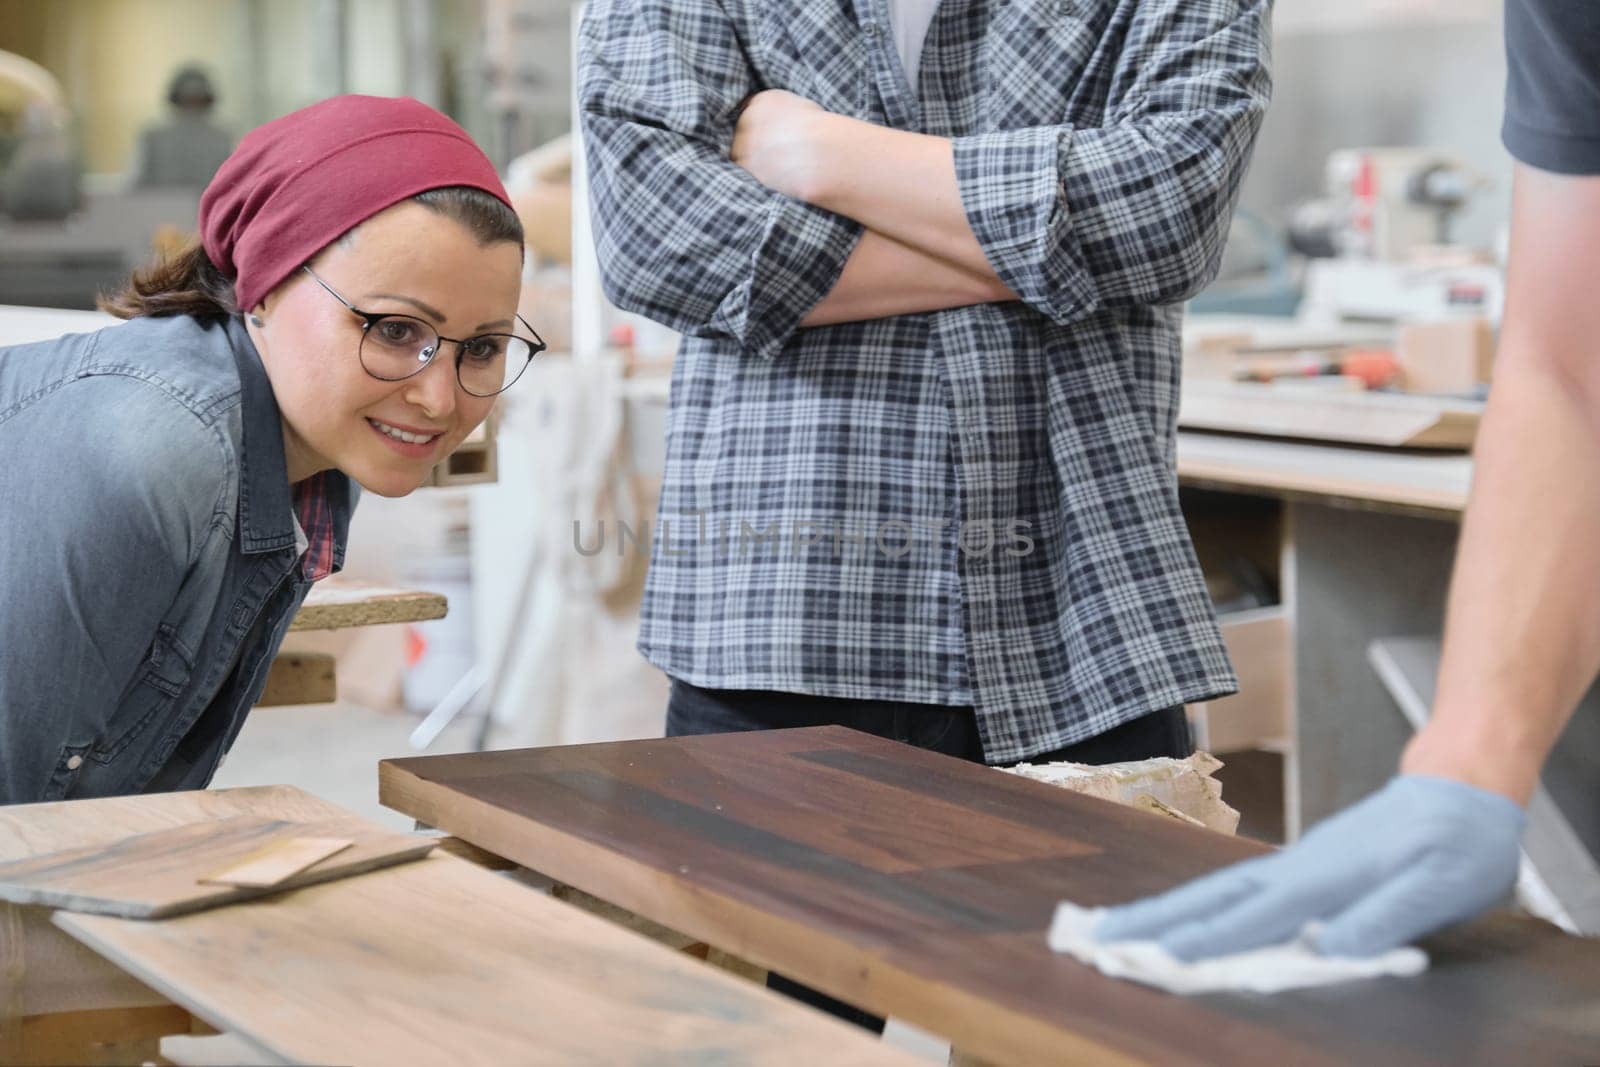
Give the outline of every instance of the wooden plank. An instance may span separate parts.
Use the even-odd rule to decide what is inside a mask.
[[[1455,520],[1465,509],[1473,468],[1471,457],[1454,455],[1424,455],[1282,441],[1272,441],[1194,432],[1179,432],[1177,443],[1177,467],[1180,480],[1185,485],[1332,503],[1340,505]]]
[[[282,786],[161,794],[135,798],[118,798],[0,807],[0,863],[62,849],[108,843],[136,834],[185,825],[201,820],[250,815],[299,821],[335,818],[349,814],[300,790]],[[0,902],[0,1023],[29,1015],[167,1004],[166,999],[51,925],[48,910]]]
[[[1473,446],[1482,409],[1481,403],[1389,394],[1331,392],[1302,384],[1280,385],[1196,380],[1184,383],[1179,420],[1181,428],[1307,439],[1357,445],[1464,451]]]
[[[257,850],[237,861],[200,880],[203,884],[212,884],[259,888],[279,887],[291,877],[334,854],[350,848],[354,843],[351,839],[295,836],[278,840]]]
[[[440,594],[380,586],[331,576],[315,585],[289,627],[290,631],[337,629],[358,626],[379,625],[430,620],[444,617],[447,613],[447,599]]]
[[[303,823],[246,816],[199,823],[16,860],[0,865],[0,899],[17,904],[30,904],[141,919],[161,918],[235,902],[270,893],[354,875],[420,858],[434,847],[430,838],[386,832],[354,817]],[[249,884],[213,884],[216,875],[257,856],[265,848],[307,837],[335,837],[347,843],[343,851],[319,864],[311,863],[274,880]]]
[[[58,911],[56,923],[211,1023],[288,1062],[404,1065],[546,1063],[657,1064],[661,1063],[902,1064],[913,1062],[853,1029],[454,857],[440,855],[372,876],[308,888],[283,901],[252,902],[151,924]]]
[[[1097,906],[1156,891],[1266,848],[838,727],[390,760],[379,765],[383,802],[631,911],[867,1008],[939,1032],[968,1053],[999,1062],[1396,1064],[1582,1060],[1600,1046],[1600,944],[1568,937],[1546,924],[1498,915],[1428,940],[1435,967],[1428,975],[1275,995],[1182,998],[1106,978],[1048,950],[1043,935],[1059,898]]]
[[[164,921],[144,922],[57,912],[48,932],[82,954],[77,936],[109,953],[155,990],[232,1036],[229,1062],[276,1062],[492,1065],[529,1062],[658,1063],[667,1062],[902,1064],[913,1062],[853,1030],[451,856],[436,855],[375,874]],[[274,786],[0,807],[0,861],[72,846],[86,846],[201,820],[246,816],[313,822],[355,817],[296,788]],[[22,989],[17,1001],[30,1004],[32,980],[65,977],[10,968]]]
[[[261,696],[257,702],[256,707],[331,703],[337,700],[336,661],[331,654],[317,652],[286,652],[278,655],[273,661]]]

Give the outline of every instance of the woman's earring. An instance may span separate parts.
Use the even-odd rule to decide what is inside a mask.
[[[263,320],[257,315],[253,314],[249,316],[249,322],[253,325],[259,328],[264,326]]]

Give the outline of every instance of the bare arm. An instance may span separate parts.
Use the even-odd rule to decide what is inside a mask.
[[[853,219],[878,232],[944,260],[995,285],[1002,285],[966,218],[957,181],[952,142],[946,138],[888,128],[843,116],[827,114],[817,120],[820,153],[828,162],[802,198],[822,208]]]
[[[1600,274],[1600,177],[1563,177],[1519,164],[1515,182],[1508,298],[1493,388],[1476,452],[1476,473],[1451,586],[1443,656],[1433,716],[1402,757],[1403,771],[1453,777],[1526,803],[1537,783],[1540,766],[1600,665],[1600,360],[1600,303],[1593,291]]]
[[[985,277],[867,229],[852,252],[834,288],[801,321],[802,328],[933,311],[981,303],[1014,300],[1015,296],[990,271]]]
[[[1022,302],[1063,326],[1104,308],[1174,303],[1194,295],[1214,276],[1226,237],[1231,209],[1270,90],[1265,67],[1268,5],[1261,0],[1147,0],[1129,22],[1113,82],[1118,86],[1102,124],[1026,126],[946,138],[890,128],[834,113],[785,90],[760,90],[746,100],[737,122],[730,156],[765,186],[1004,285]]]
[[[732,145],[732,158],[768,187],[815,206],[858,221],[868,229],[997,285],[1001,283],[966,219],[957,182],[951,140],[889,128],[827,112],[806,99],[782,90],[767,90],[751,96],[740,116]]]

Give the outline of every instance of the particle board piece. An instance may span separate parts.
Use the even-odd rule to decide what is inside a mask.
[[[1100,906],[1159,891],[1233,861],[1268,853],[1265,846],[839,727],[821,727],[389,760],[379,764],[382,802],[622,908],[858,1005],[940,1034],[966,1053],[1002,1063],[1270,1064],[1587,1062],[1600,1044],[1600,943],[1566,936],[1548,924],[1499,913],[1427,940],[1434,969],[1417,979],[1383,979],[1271,996],[1178,997],[1104,976],[1048,949],[1044,934],[1059,899]]]
[[[445,617],[448,609],[446,598],[440,594],[372,585],[338,578],[328,578],[314,586],[289,627],[290,631],[339,629],[351,627],[425,621]]]
[[[246,816],[215,822],[205,822],[12,861],[0,866],[0,900],[138,919],[162,918],[236,902],[268,893],[350,876],[423,857],[433,846],[432,839],[382,831],[354,818],[309,824]],[[262,860],[261,852],[302,838],[336,837],[346,844],[321,862],[302,860],[297,870],[244,884],[216,884],[210,880],[247,860]]]

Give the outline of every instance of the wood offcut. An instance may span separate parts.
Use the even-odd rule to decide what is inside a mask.
[[[420,858],[433,849],[433,839],[383,831],[351,818],[307,824],[246,816],[198,823],[30,857],[0,864],[0,901],[139,919],[159,919],[238,902],[268,893],[346,877]],[[338,840],[338,849],[320,846],[320,854],[310,859],[303,846],[291,846],[292,857],[263,855],[307,838]],[[248,860],[255,869],[240,869]],[[233,880],[217,882],[219,875]]]

